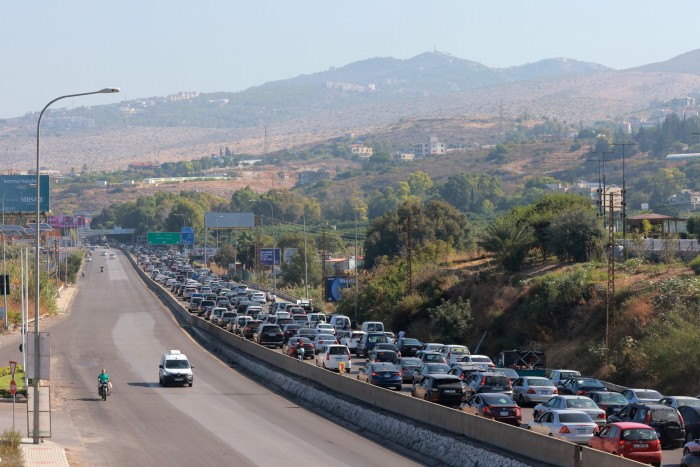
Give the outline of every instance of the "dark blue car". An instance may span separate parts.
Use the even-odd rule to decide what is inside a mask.
[[[402,377],[397,366],[391,363],[383,362],[376,362],[374,363],[369,363],[360,369],[356,379],[359,381],[363,381],[377,386],[389,388],[390,387],[400,391],[402,387]]]

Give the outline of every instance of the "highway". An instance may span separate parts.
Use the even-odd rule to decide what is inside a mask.
[[[309,465],[421,465],[405,457],[305,409],[241,375],[199,346],[177,324],[170,314],[144,286],[120,250],[112,249],[115,259],[99,256],[100,250],[93,254],[93,261],[86,264],[86,277],[81,278],[69,314],[42,322],[41,330],[51,332],[52,440],[68,448],[71,466],[114,465],[282,465],[292,460]],[[169,349],[180,349],[195,367],[193,387],[160,387],[158,383],[158,358]],[[104,403],[97,397],[97,375],[104,366],[114,381],[113,395]],[[3,340],[0,351],[6,351],[10,358],[19,358],[15,343]]]

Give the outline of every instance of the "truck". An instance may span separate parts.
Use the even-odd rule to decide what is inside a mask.
[[[499,354],[497,361],[497,366],[501,368],[511,368],[517,371],[519,376],[540,376],[544,377],[546,374],[546,356],[544,351],[531,349],[515,349],[513,350],[502,350]]]

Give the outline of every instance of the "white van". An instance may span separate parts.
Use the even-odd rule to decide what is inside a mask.
[[[350,318],[344,315],[332,315],[329,324],[333,326],[337,330],[335,331],[346,329],[346,330],[351,329],[351,323]],[[313,321],[313,315],[312,318]]]
[[[363,322],[361,326],[361,330],[365,332],[384,332],[384,326],[382,322],[370,321],[365,321],[367,322]]]
[[[186,356],[178,350],[170,350],[162,355],[159,365],[159,384],[166,387],[170,384],[187,385],[192,388],[193,382],[193,377],[192,368]]]

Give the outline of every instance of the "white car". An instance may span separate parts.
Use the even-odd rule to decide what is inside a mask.
[[[329,344],[331,345],[324,345],[316,356],[315,358],[316,366],[331,370],[339,371],[341,362],[343,362],[345,366],[345,372],[350,372],[351,368],[351,359],[349,349],[344,345]]]
[[[444,345],[440,351],[445,359],[446,363],[450,364],[458,362],[466,356],[470,355],[470,351],[466,346],[460,345]]]
[[[358,344],[362,338],[366,333],[363,331],[346,331],[346,337],[342,338],[341,339],[340,343],[347,346],[351,353],[357,354],[357,348]]]
[[[594,433],[598,431],[598,425],[585,412],[576,410],[551,410],[543,413],[534,421],[528,425],[528,430],[542,434],[554,437],[574,443],[581,444],[587,444]]]
[[[685,406],[700,407],[700,401],[697,397],[685,396],[666,396],[659,400],[659,403],[672,407],[676,409],[681,406]]]
[[[462,358],[459,362],[465,363],[472,364],[480,367],[486,370],[495,368],[495,365],[489,357],[485,355],[467,355]]]
[[[316,328],[320,334],[329,334],[334,335],[336,332],[336,330],[332,325],[324,323],[319,322],[316,326]]]
[[[583,411],[585,413],[601,427],[607,424],[607,419],[606,412],[600,408],[593,400],[586,396],[570,395],[557,395],[550,398],[547,402],[536,405],[533,410],[533,417],[535,419],[545,412],[553,410],[566,410],[566,409]]]
[[[250,301],[260,303],[266,303],[266,298],[264,293],[262,292],[254,292],[250,298]]]
[[[663,398],[663,395],[656,391],[652,389],[629,388],[631,389],[624,389],[621,393],[628,401],[628,403],[653,403],[658,401]]]
[[[318,354],[323,347],[327,345],[333,345],[338,343],[334,335],[328,334],[318,334],[313,340],[314,347],[315,351],[315,354]]]

